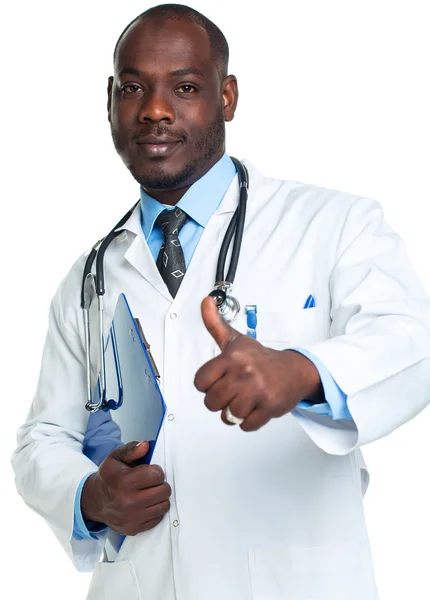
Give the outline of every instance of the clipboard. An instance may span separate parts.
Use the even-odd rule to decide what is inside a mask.
[[[150,464],[165,415],[166,407],[159,385],[159,374],[140,324],[133,316],[125,295],[121,293],[118,299],[105,348],[106,390],[106,405],[102,409],[90,414],[88,425],[83,444],[83,453],[98,465],[116,448],[132,441],[149,441],[149,450],[139,463]],[[109,529],[105,547],[105,555],[108,560],[114,560],[125,537]],[[100,399],[100,380],[98,378],[94,394],[96,401]]]

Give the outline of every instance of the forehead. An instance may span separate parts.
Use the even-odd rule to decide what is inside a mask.
[[[131,66],[145,72],[169,72],[175,69],[194,66],[198,68],[205,74],[211,75],[215,69],[215,65],[212,59],[209,40],[205,30],[192,22],[184,19],[174,20],[159,20],[149,19],[134,23],[123,37],[118,47],[114,65],[117,72],[126,66]]]

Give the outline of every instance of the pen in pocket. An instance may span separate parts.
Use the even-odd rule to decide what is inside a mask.
[[[315,307],[315,300],[313,296],[314,295],[309,295],[308,298],[307,298],[303,308],[305,309]]]

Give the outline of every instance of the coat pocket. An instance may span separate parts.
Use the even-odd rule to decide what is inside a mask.
[[[288,311],[262,311],[258,314],[257,339],[264,345],[276,349],[282,350],[294,346],[302,346],[321,341],[329,336],[324,333],[323,319],[324,315],[321,307],[311,307],[313,308]]]
[[[367,542],[358,542],[326,545],[317,547],[278,544],[273,546],[252,548],[248,551],[249,567],[253,600],[284,600],[288,598],[296,600],[377,600],[377,593],[373,575],[370,553]]]
[[[284,350],[296,346],[303,346],[321,341],[329,337],[328,329],[325,325],[325,313],[321,307],[313,307],[308,309],[280,310],[263,309],[258,308],[256,333],[258,342],[267,347],[277,350]],[[246,336],[247,330],[246,316],[243,312],[233,324],[234,328]],[[217,356],[221,352],[216,343],[212,340],[212,356]]]
[[[88,593],[86,600],[118,600],[122,598],[129,600],[141,600],[136,576],[134,568],[132,564],[129,560],[122,560],[113,562],[101,562],[97,565],[92,577]]]

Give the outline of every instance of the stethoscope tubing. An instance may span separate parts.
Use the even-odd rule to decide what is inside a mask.
[[[235,166],[238,173],[240,190],[239,204],[230,222],[221,246],[217,264],[216,275],[216,285],[225,282],[233,284],[238,264],[243,236],[249,186],[249,177],[246,167],[238,160],[232,157]],[[234,239],[232,253],[228,273],[224,277],[226,258],[234,234]]]

